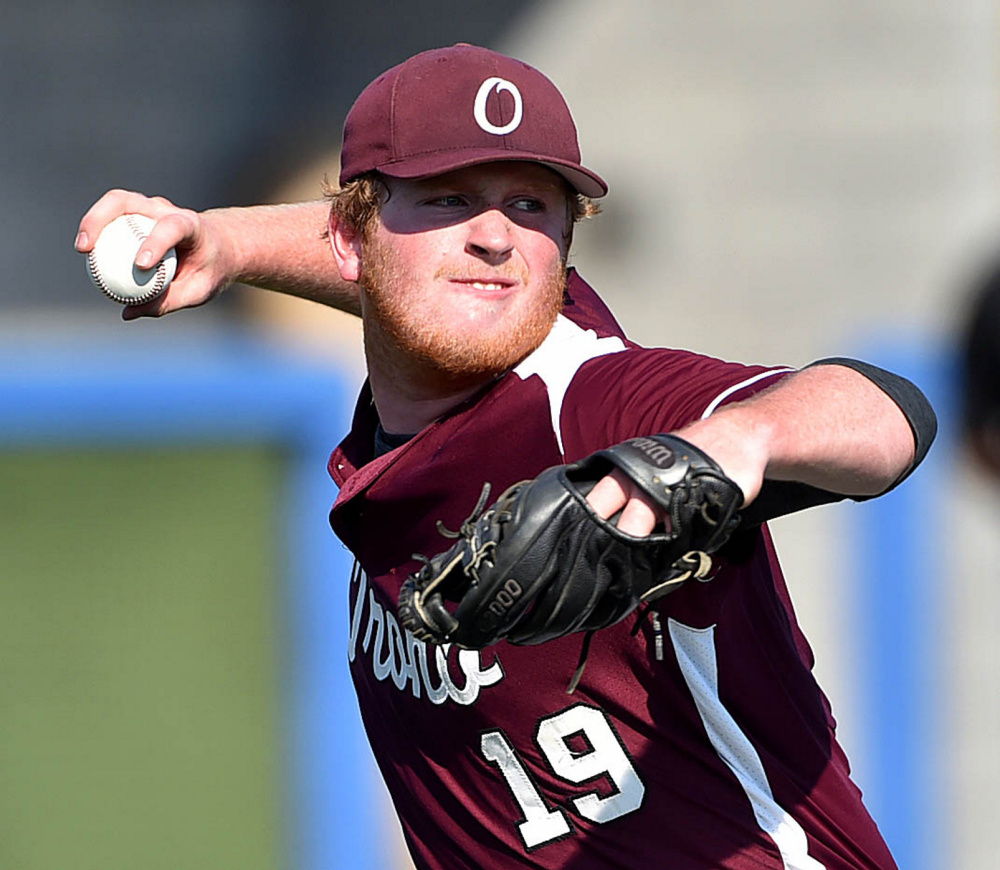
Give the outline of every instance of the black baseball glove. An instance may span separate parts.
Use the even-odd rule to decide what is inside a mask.
[[[632,439],[598,452],[577,463],[545,469],[536,479],[515,484],[484,512],[488,485],[475,511],[457,533],[440,530],[458,541],[448,550],[430,558],[416,556],[425,565],[405,581],[400,592],[398,613],[401,623],[421,639],[479,650],[503,639],[520,644],[536,644],[577,631],[600,629],[620,621],[641,603],[663,597],[690,578],[708,579],[712,553],[724,544],[738,524],[743,494],[708,455],[678,437],[664,434]],[[621,533],[614,524],[617,518],[601,519],[585,500],[592,486],[617,467],[664,511],[669,519],[646,538]]]

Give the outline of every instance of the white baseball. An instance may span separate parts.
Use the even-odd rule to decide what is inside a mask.
[[[87,258],[87,271],[95,286],[107,297],[122,304],[137,305],[150,301],[166,290],[175,274],[177,262],[175,249],[171,248],[163,259],[149,269],[141,269],[134,263],[140,247],[155,224],[154,219],[138,214],[126,214],[117,218],[104,227]]]

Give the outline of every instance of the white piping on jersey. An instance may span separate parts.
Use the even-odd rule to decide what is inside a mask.
[[[564,451],[561,429],[561,410],[568,387],[579,369],[585,362],[600,356],[625,350],[626,346],[619,337],[612,336],[599,338],[594,330],[585,330],[562,315],[558,315],[551,331],[542,344],[512,371],[523,380],[534,374],[538,375],[546,385],[548,394],[553,429],[561,455]]]
[[[714,634],[715,626],[702,629],[689,627],[671,618],[668,622],[670,636],[682,674],[694,699],[709,739],[718,755],[733,772],[750,801],[756,821],[762,830],[769,835],[779,850],[785,870],[825,870],[825,866],[808,854],[808,842],[805,832],[796,820],[777,803],[773,795],[759,754],[719,697],[717,663]]]
[[[796,371],[792,368],[782,368],[761,372],[747,379],[728,388],[721,393],[714,399],[709,404],[703,413],[701,419],[705,419],[711,415],[724,400],[734,393],[751,385],[765,378],[780,374]]]

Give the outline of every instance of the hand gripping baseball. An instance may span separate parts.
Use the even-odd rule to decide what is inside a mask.
[[[237,276],[233,246],[223,224],[214,217],[215,213],[199,213],[179,207],[161,197],[148,197],[140,193],[113,189],[102,196],[87,212],[81,220],[75,245],[78,251],[88,255],[89,264],[99,255],[98,242],[104,230],[122,215],[142,215],[143,240],[129,252],[140,272],[154,265],[172,250],[177,252],[176,275],[161,294],[133,296],[106,294],[127,305],[122,313],[123,319],[130,320],[146,316],[156,317],[175,311],[202,305],[214,298]],[[126,262],[120,266],[130,276],[134,263]]]
[[[710,555],[723,545],[738,525],[743,494],[711,458],[686,441],[670,435],[635,438],[596,453],[575,464],[548,468],[535,479],[515,484],[484,512],[481,503],[462,527],[452,548],[429,559],[416,555],[425,565],[405,581],[400,592],[398,614],[402,624],[421,639],[479,649],[505,639],[518,644],[537,644],[577,631],[601,629],[620,621],[641,603],[663,597],[692,577],[706,580],[712,567]],[[666,520],[646,538],[620,533],[612,519],[601,519],[585,500],[595,483],[617,467],[656,502]]]

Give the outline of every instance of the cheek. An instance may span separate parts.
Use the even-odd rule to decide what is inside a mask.
[[[440,241],[428,237],[428,233],[406,233],[389,231],[384,226],[379,229],[372,249],[383,264],[391,264],[393,275],[399,279],[417,277],[427,271],[440,256]]]
[[[547,221],[542,225],[531,228],[526,228],[518,240],[518,246],[526,258],[536,263],[547,264],[564,260],[568,251],[568,237],[566,233],[567,228],[571,231],[572,225],[565,226],[559,221]]]
[[[396,253],[398,258],[416,269],[423,267],[430,263],[438,262],[464,249],[464,241],[453,227],[409,233],[391,233],[386,235],[385,242]]]
[[[523,249],[529,267],[534,274],[539,275],[546,274],[559,267],[565,260],[566,253],[565,246],[558,244],[550,238],[545,237],[532,240],[532,244]]]

